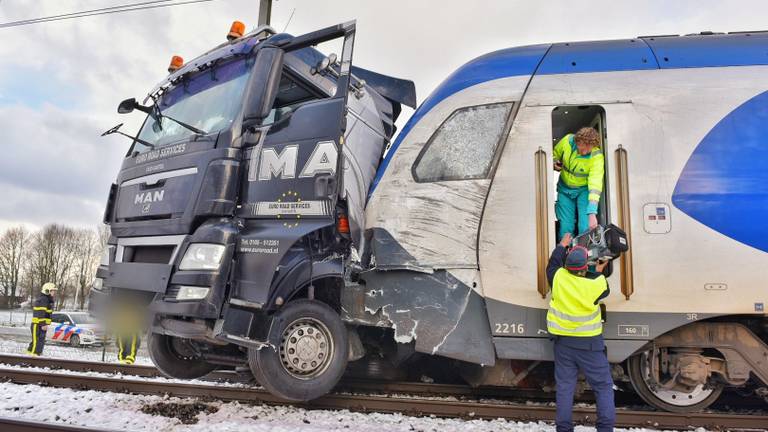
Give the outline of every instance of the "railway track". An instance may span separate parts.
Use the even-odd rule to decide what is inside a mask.
[[[61,424],[29,421],[9,418],[0,417],[0,429],[4,432],[111,432],[104,429],[99,429]]]
[[[481,419],[492,419],[503,418],[516,421],[553,421],[555,414],[555,407],[519,404],[447,399],[432,399],[386,395],[370,395],[335,393],[305,404],[296,405],[308,409],[348,410],[362,412],[402,413],[416,416],[427,415]],[[0,368],[0,377],[18,384],[37,384],[63,388],[117,392],[150,395],[167,395],[179,397],[199,398],[262,404],[281,405],[286,403],[260,388],[149,381],[137,378],[70,375],[63,373]],[[617,409],[617,427],[649,427],[663,429],[686,429],[697,427],[719,430],[763,430],[768,424],[768,416],[714,413],[691,413],[685,414]],[[594,424],[595,415],[594,408],[575,408],[574,421],[584,424]]]
[[[443,384],[412,382],[400,382],[352,379],[345,379],[337,386],[338,390],[353,393],[372,393],[421,395],[436,396],[450,396],[466,398],[518,398],[528,400],[550,400],[540,392],[496,387],[487,387],[475,388],[465,385]],[[147,378],[162,377],[161,373],[153,366],[137,365],[58,359],[0,354],[0,364],[28,367],[34,367],[83,372],[94,372],[126,375]],[[240,374],[233,371],[215,371],[202,379],[206,381],[227,382],[254,383],[251,375]]]

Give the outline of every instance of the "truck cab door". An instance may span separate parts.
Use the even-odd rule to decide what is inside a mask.
[[[285,226],[291,226],[301,222],[301,218],[324,219],[333,219],[333,212],[340,189],[341,169],[341,150],[346,123],[346,108],[351,66],[352,47],[354,38],[354,23],[344,24],[296,38],[281,48],[287,56],[294,52],[313,45],[344,36],[344,47],[339,68],[335,93],[330,97],[320,97],[306,102],[283,106],[296,93],[318,91],[323,89],[311,89],[312,83],[296,83],[304,77],[294,71],[293,80],[286,70],[282,71],[271,109],[260,130],[259,142],[246,155],[248,162],[247,178],[243,181],[241,216],[247,218],[270,219],[281,219]]]
[[[244,223],[237,252],[237,264],[229,303],[252,308],[261,308],[268,302],[271,285],[277,269],[289,248],[308,233],[335,223],[335,208],[342,189],[342,150],[346,126],[347,102],[355,28],[353,21],[291,39],[274,42],[285,56],[278,73],[265,74],[268,84],[274,84],[273,93],[262,99],[255,98],[254,106],[265,108],[245,134],[244,171],[238,213]],[[307,59],[314,59],[318,54],[311,47],[341,37],[344,43],[339,65],[329,68],[324,82],[334,83],[333,88],[322,88],[314,85],[321,73],[312,74]],[[316,97],[304,97],[302,92]],[[248,113],[243,124],[248,125]],[[269,96],[272,101],[264,103]]]

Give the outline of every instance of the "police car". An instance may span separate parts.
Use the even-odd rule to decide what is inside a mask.
[[[104,330],[103,326],[85,312],[72,312],[60,311],[52,314],[51,322],[46,335],[46,340],[49,342],[64,343],[74,347],[95,345],[104,343]]]

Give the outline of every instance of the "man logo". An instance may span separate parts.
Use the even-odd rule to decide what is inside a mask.
[[[144,204],[142,208],[142,213],[146,214],[147,212],[148,214],[151,208],[151,204],[147,203],[148,204]]]
[[[163,201],[164,195],[164,190],[159,190],[161,191],[156,191],[144,192],[136,194],[134,200],[134,204],[148,204],[154,202],[158,202]]]

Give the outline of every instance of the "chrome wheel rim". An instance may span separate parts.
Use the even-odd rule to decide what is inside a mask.
[[[287,326],[282,335],[280,347],[279,346],[281,364],[287,373],[296,378],[306,380],[314,378],[322,374],[327,369],[331,362],[334,350],[334,343],[329,330],[323,323],[313,318],[300,318]]]
[[[668,404],[680,407],[685,407],[694,405],[703,401],[711,395],[715,390],[711,388],[705,388],[703,384],[699,384],[690,392],[685,392],[674,390],[669,390],[657,387],[653,385],[650,375],[650,363],[651,359],[648,352],[642,354],[642,376],[645,385],[652,393],[658,399]]]

